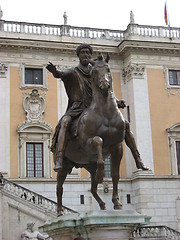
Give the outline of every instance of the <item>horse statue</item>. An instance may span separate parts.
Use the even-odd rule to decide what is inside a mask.
[[[62,203],[63,185],[67,176],[71,171],[73,167],[80,168],[84,167],[91,175],[91,193],[98,203],[101,210],[106,210],[105,204],[98,194],[97,189],[98,184],[103,182],[104,172],[104,158],[110,155],[111,163],[111,171],[113,186],[112,201],[114,205],[114,209],[121,209],[122,205],[119,200],[118,193],[119,170],[123,152],[122,143],[125,137],[125,121],[121,112],[118,108],[113,90],[112,81],[112,77],[109,65],[108,66],[109,56],[108,54],[105,60],[101,53],[94,62],[90,65],[91,69],[92,99],[90,107],[85,109],[79,118],[72,123],[67,144],[65,151],[65,156],[63,162],[63,167],[57,174],[57,196],[58,214],[62,215]],[[77,134],[76,138],[72,133],[74,128],[76,128]]]

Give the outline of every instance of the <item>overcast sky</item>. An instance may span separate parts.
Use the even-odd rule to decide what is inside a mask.
[[[165,0],[87,0],[89,1],[81,0],[48,0],[50,1],[42,0],[0,0],[0,5],[3,12],[3,15],[2,19],[8,21],[17,21],[37,23],[43,23],[60,25],[64,23],[63,17],[63,13],[66,12],[68,17],[68,24],[72,26],[87,27],[110,29],[125,30],[130,21],[130,11],[133,10],[135,23],[142,25],[165,26],[164,15]],[[180,0],[167,0],[167,4],[170,22],[171,27],[180,27]]]

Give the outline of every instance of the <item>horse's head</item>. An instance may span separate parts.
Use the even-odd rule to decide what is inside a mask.
[[[109,59],[109,55],[108,53],[105,59],[102,54],[99,54],[97,58],[97,59],[94,60],[92,64],[91,75],[92,73],[92,84],[95,84],[99,88],[101,92],[104,97],[107,97],[110,89],[111,89],[112,78],[110,68],[108,64]]]

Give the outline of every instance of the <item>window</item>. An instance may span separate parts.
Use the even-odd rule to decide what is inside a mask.
[[[45,65],[31,65],[21,64],[20,69],[20,87],[21,89],[36,88],[41,88],[48,89],[48,72]]]
[[[180,70],[169,70],[169,84],[172,85],[180,85]]]
[[[105,173],[105,177],[111,177],[111,169],[110,156],[109,156],[105,158],[104,165]]]
[[[171,174],[174,175],[180,175],[180,122],[173,125],[169,128],[167,129],[169,141],[169,149],[171,165]]]
[[[177,165],[178,175],[180,175],[180,141],[176,141],[176,153],[177,161]]]
[[[28,177],[44,177],[43,164],[43,143],[26,143],[26,162],[27,170],[26,168],[27,176]]]
[[[25,68],[25,84],[30,84],[43,85],[43,69],[29,68]]]

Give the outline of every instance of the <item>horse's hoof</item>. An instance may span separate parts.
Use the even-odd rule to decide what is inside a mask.
[[[141,169],[145,171],[149,170],[150,169],[144,166],[141,168]]]
[[[150,169],[146,167],[142,161],[143,160],[139,157],[137,162],[136,163],[137,168],[140,169],[145,170],[146,171]]]
[[[63,215],[61,211],[57,213],[57,215],[58,217]]]
[[[117,204],[119,205],[115,205],[114,208],[116,210],[121,210],[122,208],[122,204]]]
[[[62,170],[62,165],[56,165],[54,168],[55,173],[56,172],[60,172],[58,171]]]
[[[106,208],[105,203],[101,204],[100,205],[100,209],[102,210],[106,210]]]

